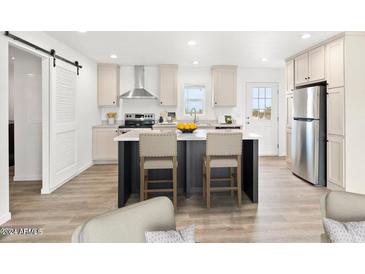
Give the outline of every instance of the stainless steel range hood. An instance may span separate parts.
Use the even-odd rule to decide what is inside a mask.
[[[134,89],[122,94],[119,98],[124,99],[157,99],[157,97],[149,92],[144,88],[145,83],[144,80],[144,66],[139,65],[134,67],[135,86]]]

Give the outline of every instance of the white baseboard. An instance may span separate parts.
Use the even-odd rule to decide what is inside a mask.
[[[327,181],[327,187],[329,190],[340,191],[345,191],[345,189],[343,187],[339,186]]]
[[[79,169],[78,174],[76,176],[80,174],[92,166],[93,166],[94,162],[93,164],[93,161],[90,161],[90,162],[86,164],[80,168]]]
[[[42,179],[42,175],[33,175],[25,176],[19,175],[21,176],[17,175],[19,176],[14,176],[13,179],[14,183],[16,181],[41,181]]]
[[[95,160],[94,159],[93,164],[97,165],[101,164],[99,165],[108,164],[118,164],[118,160]]]
[[[11,213],[9,212],[6,213],[0,216],[0,225],[1,225],[7,222],[11,219]]]

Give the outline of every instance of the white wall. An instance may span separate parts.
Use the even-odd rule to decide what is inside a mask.
[[[9,180],[8,182],[9,172],[8,161],[9,156],[7,152],[8,150],[8,96],[9,92],[8,87],[8,43],[4,36],[0,35],[0,224],[4,223],[10,219],[9,204]]]
[[[9,108],[8,114],[9,112],[9,121],[13,121],[14,119],[14,63],[15,62],[11,61],[9,63],[9,102],[8,106]]]
[[[184,84],[200,84],[205,85],[207,94],[206,101],[206,112],[204,116],[200,116],[199,119],[208,120],[216,120],[219,114],[233,114],[238,123],[242,123],[245,115],[246,107],[246,84],[249,82],[271,82],[279,84],[279,104],[278,108],[279,118],[279,154],[284,156],[286,152],[285,131],[285,100],[284,69],[239,68],[237,78],[237,107],[212,107],[211,100],[212,96],[211,91],[211,72],[210,68],[204,67],[179,67],[178,80],[179,86],[178,107],[161,107],[158,100],[142,99],[133,99],[121,100],[119,107],[101,108],[101,119],[106,120],[105,113],[109,111],[118,111],[120,120],[124,120],[124,114],[130,112],[151,112],[156,114],[156,120],[161,111],[176,111],[178,119],[190,119],[190,116],[184,116],[183,110],[183,90]],[[159,76],[158,66],[145,66],[145,86],[147,90],[158,96],[159,92],[158,82]],[[133,88],[134,84],[134,68],[130,66],[122,66],[120,72],[120,92],[121,94]]]
[[[100,114],[97,105],[97,69],[96,62],[86,57],[62,43],[42,32],[13,32],[14,34],[23,38],[46,49],[55,49],[59,55],[63,56],[71,60],[78,60],[83,67],[80,71],[78,78],[77,89],[77,113],[79,121],[78,128],[78,166],[80,171],[88,167],[92,164],[92,126],[96,124],[100,123]],[[8,151],[8,71],[8,41],[13,41],[0,34],[0,151]],[[0,153],[0,224],[9,217],[8,155],[8,153]]]
[[[9,74],[9,91],[10,89],[9,99],[13,96],[14,110],[14,144],[15,170],[14,181],[41,180],[42,176],[42,77],[41,58],[10,46],[9,54],[16,59],[10,62],[14,69],[13,75]],[[9,110],[11,109],[9,100]]]
[[[346,33],[345,40],[345,171],[345,177],[346,191],[363,194],[365,194],[364,163],[365,141],[364,143],[365,129],[365,113],[364,109],[365,95],[365,79],[364,75],[365,55],[365,33],[353,33]]]

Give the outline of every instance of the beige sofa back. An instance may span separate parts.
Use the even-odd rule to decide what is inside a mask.
[[[93,218],[89,220],[75,230],[72,237],[72,242],[76,242],[81,243],[85,242],[100,243],[140,243],[145,242],[145,231],[170,230],[175,230],[176,228],[174,208],[170,200],[166,197],[157,197],[112,211]]]

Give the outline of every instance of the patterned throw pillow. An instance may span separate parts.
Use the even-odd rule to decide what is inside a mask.
[[[325,218],[323,220],[325,230],[328,235],[331,242],[334,243],[365,243],[365,221],[355,222],[347,222],[343,223],[331,219]]]
[[[183,229],[175,231],[176,230],[166,231],[149,231],[145,232],[145,238],[147,243],[195,243],[195,225],[191,225]]]

